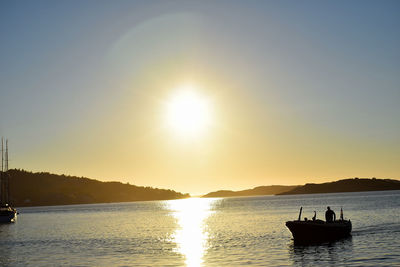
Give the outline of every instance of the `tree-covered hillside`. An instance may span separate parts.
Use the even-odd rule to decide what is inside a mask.
[[[400,181],[391,179],[361,178],[354,178],[352,179],[345,179],[332,182],[317,184],[309,183],[302,186],[297,187],[292,190],[285,192],[280,193],[279,195],[298,194],[304,194],[327,193],[350,192],[371,191],[394,190],[400,190]]]
[[[52,174],[44,172],[34,173],[22,170],[13,169],[8,171],[10,178],[10,191],[11,199],[10,203],[14,206],[66,205],[71,204],[105,203],[114,202],[123,202],[153,200],[162,200],[184,198],[189,197],[189,195],[165,189],[161,189],[124,184],[120,182],[103,182],[96,180],[87,178]]]

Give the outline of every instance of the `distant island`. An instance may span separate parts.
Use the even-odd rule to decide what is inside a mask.
[[[28,206],[60,205],[102,203],[123,202],[154,200],[164,200],[186,198],[191,196],[188,194],[183,194],[172,190],[138,186],[116,182],[102,182],[97,180],[81,177],[51,174],[46,172],[42,172],[34,173],[22,170],[13,169],[8,171],[10,175],[10,186],[11,204],[17,207]]]
[[[350,179],[345,179],[332,182],[322,183],[320,184],[308,183],[303,186],[297,187],[289,191],[279,193],[276,195],[308,194],[325,193],[351,192],[372,191],[395,190],[400,190],[400,180],[387,179],[367,178],[352,178]]]
[[[288,186],[276,185],[273,185],[269,186],[261,186],[250,189],[238,191],[222,190],[208,193],[208,194],[201,196],[205,198],[210,197],[230,197],[245,196],[266,195],[273,195],[289,191],[299,186]]]
[[[211,192],[201,197],[232,197],[245,196],[268,195],[281,195],[304,194],[329,193],[348,192],[373,191],[392,190],[400,190],[400,181],[391,179],[363,178],[352,178],[348,179],[344,179],[332,182],[318,184],[312,183],[308,183],[302,186],[285,186],[279,185],[265,186],[261,186],[250,189],[238,191],[223,190]]]
[[[162,189],[132,185],[119,182],[103,182],[93,179],[81,177],[51,174],[47,172],[39,172],[35,173],[22,170],[13,169],[8,171],[11,177],[10,182],[10,186],[11,204],[16,207],[29,206],[61,205],[103,203],[178,199],[191,197],[189,194],[185,194],[168,189]],[[350,192],[369,191],[392,190],[400,190],[400,181],[391,179],[361,178],[351,178],[330,182],[317,184],[313,183],[308,183],[302,186],[295,185],[291,186],[276,185],[266,186],[261,186],[250,189],[238,191],[222,190],[209,193],[201,197],[231,197],[265,195],[281,195],[304,194]]]

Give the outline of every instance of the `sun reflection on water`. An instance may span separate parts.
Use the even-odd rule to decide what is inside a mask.
[[[195,198],[191,198],[187,199],[169,201],[169,207],[173,213],[173,216],[177,219],[178,227],[173,236],[173,240],[177,245],[176,251],[185,257],[186,266],[191,267],[197,267],[202,265],[204,255],[207,248],[207,244],[208,234],[205,223],[205,219],[213,213],[211,210],[211,204],[217,199]]]

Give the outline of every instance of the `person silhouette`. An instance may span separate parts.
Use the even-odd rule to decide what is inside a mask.
[[[334,211],[330,209],[329,205],[325,214],[326,223],[327,222],[332,222],[336,220],[336,215]]]

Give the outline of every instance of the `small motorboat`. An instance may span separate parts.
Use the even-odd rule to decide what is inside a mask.
[[[316,213],[314,213],[314,217],[310,220],[305,219],[301,221],[301,215],[302,209],[301,207],[298,220],[291,221],[287,221],[286,224],[293,236],[294,242],[299,244],[316,243],[331,241],[333,241],[350,236],[351,231],[352,227],[351,221],[343,219],[343,212],[341,208],[341,215],[339,220],[335,220],[331,222],[326,222],[322,220],[316,219]]]
[[[0,208],[0,223],[4,223],[15,222],[17,217],[17,213],[16,209],[11,207],[6,204],[7,205],[1,205]]]

